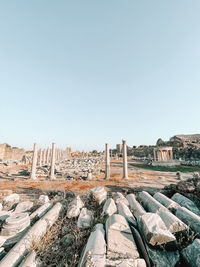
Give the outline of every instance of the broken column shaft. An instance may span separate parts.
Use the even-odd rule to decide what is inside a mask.
[[[110,177],[110,161],[109,148],[109,144],[106,143],[105,146],[105,161],[106,159],[105,166],[105,179],[109,179]]]
[[[123,178],[128,179],[128,175],[127,160],[127,149],[126,140],[122,140],[123,144]]]
[[[37,158],[38,145],[35,143],[34,144],[34,148],[33,157],[32,164],[31,175],[31,179],[37,179],[36,176],[36,172]]]
[[[52,147],[51,162],[51,168],[50,175],[50,179],[55,179],[55,173],[54,175],[55,167],[55,163],[56,149],[56,144],[54,143],[52,143]]]

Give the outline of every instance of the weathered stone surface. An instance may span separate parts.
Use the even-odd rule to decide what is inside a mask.
[[[40,196],[38,200],[39,205],[40,204],[44,204],[49,202],[49,197],[46,195],[40,195]]]
[[[149,256],[154,265],[152,266],[161,267],[175,267],[178,262],[179,262],[180,258],[179,252],[177,251],[164,251],[156,249],[151,248],[147,245],[146,244],[146,248]]]
[[[146,267],[146,264],[144,259],[122,259],[114,260],[106,259],[106,263],[105,267],[110,267],[114,266],[119,267]]]
[[[107,191],[103,188],[105,187],[97,187],[90,190],[90,192],[91,192],[94,199],[100,204],[104,201],[106,200],[107,196]]]
[[[162,210],[158,212],[158,214],[161,218],[165,224],[167,228],[171,233],[175,233],[183,231],[188,229],[188,226],[179,219],[174,215],[170,212],[168,211],[164,211]]]
[[[89,210],[86,208],[82,208],[78,219],[77,226],[80,228],[89,228],[91,226],[93,219],[93,212]]]
[[[176,239],[172,233],[168,231],[164,223],[158,214],[152,213],[147,213],[143,215],[142,215],[139,220],[143,233],[148,244],[150,244],[153,246],[158,245],[165,244],[169,242],[175,241]]]
[[[22,262],[19,266],[20,267],[36,267],[38,266],[38,262],[36,258],[36,254],[34,250],[30,252],[27,256]]]
[[[0,262],[0,267],[11,267],[16,266],[18,265],[21,258],[27,250],[30,250],[32,246],[33,242],[37,243],[41,240],[42,236],[46,233],[47,229],[49,229],[58,218],[59,214],[62,209],[62,205],[60,203],[56,203],[51,210],[50,210],[39,221],[35,223],[33,227],[29,229],[29,230],[21,240],[12,248]]]
[[[107,199],[103,207],[103,214],[110,216],[115,213],[117,212],[117,208],[115,203],[113,199],[112,198],[108,198],[110,199]]]
[[[134,194],[128,194],[126,197],[129,203],[129,204],[134,216],[135,216],[138,220],[139,216],[141,216],[147,212],[144,209],[136,199]]]
[[[171,199],[178,203],[181,206],[186,208],[197,215],[200,216],[200,211],[194,203],[194,202],[182,195],[178,193],[175,193]]]
[[[168,209],[161,204],[148,193],[149,192],[142,191],[139,195],[139,199],[142,203],[142,204],[147,211],[155,213],[160,211],[161,210],[166,210]]]
[[[106,222],[106,226],[107,246],[107,258],[112,259],[118,259],[122,258],[126,259],[128,258],[135,259],[139,258],[139,254],[134,240],[130,229],[124,217],[118,214],[114,214],[108,218]]]
[[[15,235],[21,232],[27,227],[30,225],[30,219],[28,213],[15,213],[6,219],[1,231],[1,235],[4,236],[10,237]]]
[[[122,202],[126,205],[129,206],[129,204],[128,200],[124,197],[122,193],[118,192],[116,192],[113,194],[113,198],[114,198],[116,204],[120,203],[118,202]]]
[[[80,213],[81,208],[85,205],[84,204],[80,198],[79,196],[76,196],[74,200],[71,202],[67,211],[67,217],[70,218],[77,217]]]
[[[188,266],[197,267],[199,267],[200,265],[200,239],[195,239],[192,244],[185,248],[181,251],[181,254],[186,264],[188,264]]]
[[[22,202],[18,204],[17,205],[14,212],[17,213],[21,213],[25,212],[29,210],[33,207],[33,202],[29,201],[26,201]]]
[[[155,193],[153,197],[164,206],[170,210],[170,211],[174,212],[181,206],[178,203],[167,197],[163,194],[158,192],[156,193]]]
[[[12,206],[20,201],[20,196],[17,194],[11,194],[7,196],[3,199],[3,210],[8,210],[12,208]]]
[[[47,212],[51,205],[50,203],[46,203],[40,207],[30,215],[30,218],[31,220],[36,217],[36,216],[41,217]]]
[[[131,222],[135,224],[136,224],[136,221],[127,205],[122,202],[119,202],[117,205],[118,213],[127,219]]]
[[[97,224],[93,232],[92,231],[88,240],[82,256],[78,266],[81,267],[91,266],[92,267],[104,267],[105,265],[105,257],[106,249],[105,236],[105,232],[102,224]]]
[[[179,207],[176,212],[176,216],[187,225],[195,232],[198,233],[199,238],[200,236],[200,216],[197,215],[192,212],[186,208],[184,207]]]

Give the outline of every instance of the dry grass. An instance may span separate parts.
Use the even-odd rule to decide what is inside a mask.
[[[87,229],[79,229],[77,226],[77,218],[68,219],[66,216],[67,206],[65,208],[59,218],[56,222],[48,231],[39,244],[33,244],[33,248],[36,252],[42,262],[42,266],[55,267],[73,267],[77,266],[80,258],[81,253],[85,245],[94,226],[98,223],[102,222],[104,219],[101,215],[102,210],[102,206],[100,206],[94,201],[90,198],[85,195],[83,198],[85,203],[85,207],[93,211],[94,213],[94,218],[93,223],[91,227]]]

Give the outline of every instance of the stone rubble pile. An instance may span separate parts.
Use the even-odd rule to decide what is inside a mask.
[[[66,216],[73,221],[80,230],[89,229],[90,233],[86,244],[79,259],[79,267],[109,267],[113,266],[124,267],[147,267],[151,266],[164,267],[174,267],[179,264],[187,264],[195,267],[199,267],[200,259],[200,216],[196,214],[200,211],[191,200],[184,197],[181,194],[175,195],[170,199],[161,193],[157,193],[152,196],[144,191],[139,194],[137,199],[134,194],[123,195],[119,192],[108,193],[104,187],[97,187],[90,190],[83,201],[81,196],[77,195],[72,196],[66,207]],[[22,201],[19,195],[15,194],[10,194],[4,198],[0,207],[0,219],[2,223],[0,235],[0,267],[23,266],[41,266],[35,252],[32,249],[32,242],[39,242],[40,239],[59,217],[63,205],[59,202],[52,207],[47,195],[40,195],[34,203],[30,201]],[[85,200],[91,198],[101,210],[101,217],[95,220],[94,215],[94,211],[85,206]],[[180,236],[188,238],[192,236],[195,238],[180,248]],[[16,245],[8,251],[8,244]],[[184,203],[189,203],[186,208]],[[36,222],[33,221],[37,218]]]

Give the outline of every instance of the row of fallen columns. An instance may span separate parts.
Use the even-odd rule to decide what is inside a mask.
[[[128,179],[128,174],[127,157],[127,149],[126,140],[122,140],[123,149],[122,147],[123,155],[123,177],[124,179]],[[105,146],[105,179],[110,179],[110,157],[109,144],[106,143]]]
[[[54,143],[52,143],[52,149],[40,149],[38,152],[38,147],[37,143],[34,144],[33,155],[31,173],[31,179],[35,180],[37,179],[36,175],[36,171],[38,163],[39,161],[39,166],[42,166],[42,164],[50,165],[51,166],[50,173],[50,179],[54,179],[55,177],[55,163],[56,161],[60,161],[66,158],[66,152],[60,149],[56,149],[56,144]],[[41,153],[38,153],[39,152]]]

